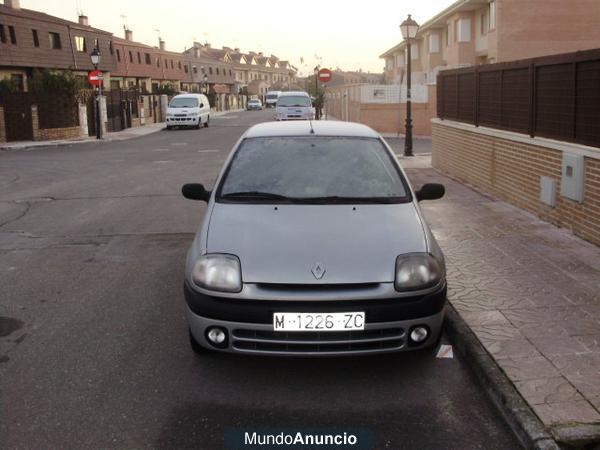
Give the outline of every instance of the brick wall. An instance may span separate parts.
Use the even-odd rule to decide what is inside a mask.
[[[2,143],[6,142],[6,134],[5,123],[4,108],[0,106],[0,143]]]
[[[37,106],[33,105],[31,108],[32,113],[33,141],[52,140],[60,140],[78,138],[87,136],[82,127],[78,125],[79,126],[61,128],[43,129],[39,129],[39,115]]]
[[[467,183],[498,198],[534,213],[544,220],[569,229],[576,235],[600,246],[600,150],[556,141],[528,137],[524,135],[479,128],[469,125],[435,119],[432,122],[432,166],[459,180]],[[562,197],[560,191],[563,150],[570,153],[583,153],[585,157],[585,182],[584,199],[581,203]],[[548,176],[557,182],[556,207],[550,207],[540,201],[540,176]]]

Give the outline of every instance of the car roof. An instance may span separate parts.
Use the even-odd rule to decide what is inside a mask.
[[[304,91],[286,91],[280,93],[280,96],[305,96],[309,97],[308,93]]]
[[[368,126],[359,123],[336,121],[317,121],[299,120],[297,121],[267,122],[258,124],[248,129],[244,136],[247,138],[281,136],[334,136],[349,137],[380,138],[379,134]]]
[[[188,94],[180,94],[176,95],[171,99],[175,98],[182,97],[190,97],[192,98],[204,96],[204,94],[190,93],[186,93]]]

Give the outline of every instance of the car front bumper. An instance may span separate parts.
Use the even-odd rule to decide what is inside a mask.
[[[200,345],[210,349],[232,353],[291,356],[329,356],[354,355],[408,351],[428,347],[436,343],[441,333],[446,299],[446,286],[429,295],[406,299],[327,301],[322,302],[239,300],[234,300],[204,295],[194,290],[186,283],[184,287],[187,306],[186,315],[193,336]],[[272,320],[273,312],[322,312],[365,311],[366,315],[365,329],[360,331],[310,332],[274,332]],[[206,338],[207,329],[217,326],[226,331],[228,339],[224,348],[214,348]],[[419,345],[409,340],[410,331],[416,326],[424,326],[430,330],[428,339]]]
[[[189,126],[198,125],[200,119],[199,115],[198,117],[168,117],[166,120],[166,124],[169,126]]]

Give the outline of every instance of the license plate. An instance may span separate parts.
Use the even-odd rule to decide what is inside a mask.
[[[326,331],[337,331],[364,330],[365,324],[365,312],[359,312],[320,313],[279,313],[277,312],[273,314],[273,327],[275,331],[283,331],[287,332],[296,331],[313,331],[317,332]]]

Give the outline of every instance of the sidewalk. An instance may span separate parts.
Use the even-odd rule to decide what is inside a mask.
[[[128,128],[117,132],[112,132],[106,133],[101,140],[97,140],[94,136],[89,137],[61,140],[27,141],[0,143],[0,151],[27,149],[38,147],[53,147],[85,143],[93,143],[117,141],[121,141],[143,136],[159,131],[165,128],[166,124],[162,122],[143,125],[139,127]],[[243,109],[220,112],[211,112],[211,117],[219,117],[231,113],[243,111]]]
[[[447,192],[443,200],[422,203],[422,208],[428,222],[445,253],[448,270],[449,302],[471,329],[484,347],[546,427],[558,441],[579,445],[588,439],[600,443],[600,248],[573,236],[568,230],[560,229],[504,202],[485,196],[431,169],[429,156],[417,156],[409,159],[400,158],[415,189],[427,182],[440,182],[446,186]]]

